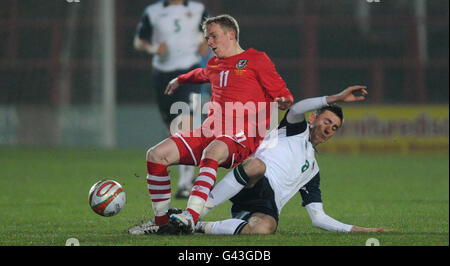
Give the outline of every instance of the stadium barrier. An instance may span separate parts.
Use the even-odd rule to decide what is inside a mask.
[[[330,141],[317,147],[319,151],[328,152],[367,153],[374,152],[401,153],[405,154],[417,152],[436,152],[449,153],[449,105],[399,105],[385,106],[342,105],[344,110],[344,122],[343,126]]]
[[[432,152],[449,153],[449,105],[407,105],[377,106],[358,104],[343,105],[344,111],[344,124],[334,137],[327,142],[318,146],[319,152],[336,153],[361,153],[374,152],[393,153]],[[65,146],[80,147],[103,147],[102,134],[103,121],[101,109],[90,106],[69,107],[56,109],[19,106],[0,106],[0,145]],[[159,142],[167,136],[156,106],[150,105],[119,105],[116,111],[116,147],[125,148],[136,148],[149,147]],[[279,112],[279,118],[283,116],[284,112]]]

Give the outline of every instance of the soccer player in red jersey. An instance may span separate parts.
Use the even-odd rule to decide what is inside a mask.
[[[212,95],[208,116],[200,128],[174,135],[151,148],[147,153],[147,181],[155,217],[155,223],[161,230],[167,223],[168,227],[175,228],[175,233],[189,233],[193,232],[200,213],[215,182],[218,167],[231,168],[237,165],[254,152],[264,137],[266,129],[270,120],[270,103],[276,102],[280,110],[285,110],[293,104],[293,98],[284,81],[277,72],[273,63],[265,53],[252,49],[243,50],[239,44],[239,26],[235,19],[228,15],[222,15],[206,19],[203,24],[204,34],[209,46],[216,55],[208,61],[206,68],[197,68],[172,80],[168,85],[165,93],[171,95],[181,84],[190,83],[211,83]],[[199,165],[199,174],[195,182],[188,201],[186,210],[180,214],[172,214],[169,219],[167,212],[170,207],[171,189],[167,167],[174,164]],[[141,234],[144,229],[135,231]]]

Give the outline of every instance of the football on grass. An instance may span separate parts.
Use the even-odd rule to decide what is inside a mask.
[[[94,184],[91,188],[89,192],[89,202],[90,206],[94,212],[102,216],[110,217],[118,214],[125,205],[126,201],[126,196],[125,192],[122,187],[119,183],[113,180],[101,180]]]

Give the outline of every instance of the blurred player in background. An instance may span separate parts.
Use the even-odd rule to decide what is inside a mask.
[[[166,93],[170,95],[183,89],[180,85],[191,83],[210,83],[212,92],[210,113],[201,127],[192,131],[182,132],[163,141],[148,151],[147,156],[147,162],[149,191],[155,216],[156,225],[170,233],[192,233],[195,229],[195,224],[211,189],[215,182],[218,167],[230,168],[236,166],[254,152],[264,137],[266,131],[253,135],[249,134],[249,128],[258,128],[262,122],[265,130],[270,120],[270,102],[277,102],[280,109],[287,109],[292,104],[293,98],[285,83],[277,72],[273,63],[265,53],[252,49],[243,50],[239,44],[239,26],[235,19],[228,15],[221,15],[216,17],[208,18],[203,24],[203,31],[209,46],[216,55],[208,61],[206,68],[199,68],[179,76],[171,81],[167,87]],[[167,167],[174,164],[191,165],[199,165],[199,174],[190,195],[186,210],[179,214],[172,214],[169,221],[168,211],[170,207],[171,187]],[[226,103],[240,103],[255,107],[246,110],[248,116],[242,113],[227,113]],[[128,230],[133,234],[139,234],[149,225],[154,225],[150,222]],[[263,121],[250,121],[250,115],[259,115],[264,111]],[[230,128],[228,122],[232,122]]]
[[[134,41],[134,49],[153,55],[152,63],[154,88],[156,92],[159,110],[168,131],[170,133],[170,126],[175,117],[180,124],[193,125],[189,128],[201,126],[198,124],[193,124],[192,113],[195,104],[200,104],[200,86],[187,84],[170,96],[164,95],[164,91],[169,81],[181,74],[199,67],[202,57],[207,55],[208,47],[203,37],[202,22],[207,16],[206,9],[202,3],[184,0],[168,0],[157,2],[147,7],[138,26]],[[193,166],[179,165],[180,176],[176,198],[188,198],[191,190],[195,167]],[[173,103],[178,101],[189,103],[191,110],[191,115],[170,114],[170,109]]]
[[[282,207],[299,191],[303,201],[301,205],[305,206],[314,226],[328,231],[345,232],[391,232],[382,228],[366,228],[342,223],[330,217],[324,212],[321,195],[319,167],[315,158],[315,147],[331,138],[342,125],[344,119],[342,110],[339,106],[331,104],[338,102],[352,102],[364,100],[367,93],[364,86],[351,86],[337,95],[305,99],[293,105],[288,111],[278,127],[278,144],[264,147],[265,141],[256,151],[254,156],[246,160],[223,178],[212,190],[202,212],[201,217],[205,216],[208,212],[230,198],[233,204],[231,210],[233,218],[221,221],[211,222],[205,222],[199,221],[196,226],[196,231],[208,234],[269,234],[275,233]],[[308,123],[305,118],[305,112],[314,111],[310,116]],[[353,94],[360,92],[360,97]]]

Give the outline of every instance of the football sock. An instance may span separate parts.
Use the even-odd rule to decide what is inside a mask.
[[[179,165],[179,170],[180,176],[178,184],[179,189],[180,188],[184,187],[190,189],[192,186],[192,181],[194,177],[195,166],[185,165]]]
[[[153,210],[155,215],[155,221],[156,225],[163,225],[168,223],[169,219],[167,212],[170,207],[171,193],[171,187],[170,178],[167,170],[167,166],[165,165],[149,162],[147,160],[147,184],[152,203]]]
[[[211,222],[206,222],[204,228],[205,234],[222,235],[239,235],[242,230],[248,223],[247,221],[239,219],[236,219],[232,218],[234,219],[229,219],[221,221]]]
[[[215,207],[232,198],[243,189],[248,182],[249,177],[248,177],[243,168],[242,164],[240,164],[231,171],[226,174],[221,181],[216,184],[214,188],[211,192],[206,204],[205,205],[200,214],[200,218],[204,217],[207,213]]]
[[[237,182],[244,186],[246,186],[249,180],[249,178],[244,169],[243,165],[241,164],[240,164],[233,170],[234,176]]]
[[[213,185],[215,184],[218,166],[218,162],[212,159],[205,158],[200,161],[199,170],[199,174],[195,181],[194,185],[189,198],[187,205],[187,209],[193,217],[195,223],[198,221],[199,215],[203,208]]]

